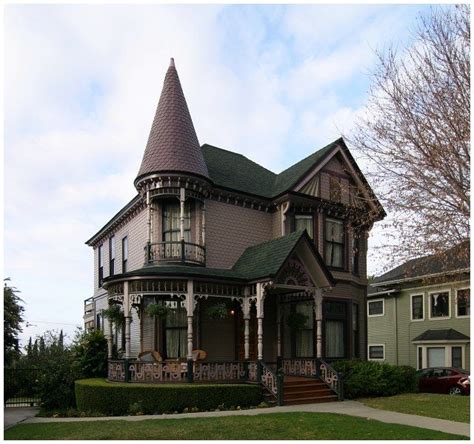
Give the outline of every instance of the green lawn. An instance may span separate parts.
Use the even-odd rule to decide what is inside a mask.
[[[439,394],[425,393],[418,393],[416,394],[404,394],[388,397],[357,399],[361,402],[368,406],[380,409],[412,414],[468,423],[470,416],[470,396],[455,396]]]
[[[238,439],[246,440],[253,439],[293,440],[297,439],[314,440],[349,439],[353,440],[360,439],[427,440],[468,439],[464,437],[430,430],[341,415],[324,413],[280,413],[251,416],[237,416],[205,418],[129,421],[118,420],[59,423],[21,424],[5,431],[5,439],[14,440],[77,439],[86,440],[97,439],[132,440],[155,439],[168,440],[211,439],[215,440]]]

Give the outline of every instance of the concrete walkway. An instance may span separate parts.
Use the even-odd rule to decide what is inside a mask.
[[[22,407],[9,407],[4,409],[4,428],[5,430],[10,427],[31,418],[35,417],[39,410],[38,408]]]
[[[135,421],[139,421],[151,419],[173,419],[216,417],[225,416],[248,416],[289,412],[310,412],[333,413],[342,414],[376,420],[387,423],[392,423],[412,426],[466,436],[470,437],[470,427],[468,423],[463,423],[421,416],[400,413],[372,408],[356,401],[337,402],[312,404],[253,409],[236,411],[204,412],[181,414],[129,416],[99,417],[77,418],[40,418],[36,417],[25,420],[24,423],[65,422],[90,421],[116,420]]]

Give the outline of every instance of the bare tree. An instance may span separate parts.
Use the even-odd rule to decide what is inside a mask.
[[[349,139],[362,156],[366,156],[373,168],[369,175],[380,199],[389,214],[392,236],[387,256],[392,263],[429,254],[439,254],[455,245],[464,244],[468,248],[456,249],[467,259],[469,254],[470,220],[470,7],[465,5],[453,7],[436,7],[426,16],[420,17],[413,44],[401,51],[392,49],[378,54],[379,62],[375,72],[366,114],[358,122],[354,136]]]

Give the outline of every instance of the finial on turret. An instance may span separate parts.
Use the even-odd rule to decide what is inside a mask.
[[[175,67],[174,58],[170,58],[170,67]]]

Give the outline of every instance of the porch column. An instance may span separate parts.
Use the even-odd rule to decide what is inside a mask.
[[[113,354],[113,325],[111,320],[109,318],[108,320],[108,333],[107,337],[108,353],[108,358],[111,359]]]
[[[243,300],[242,304],[242,308],[244,323],[244,359],[249,361],[250,357],[249,336],[250,309],[251,303],[249,298],[247,295]]]
[[[131,355],[131,346],[130,342],[131,338],[130,325],[131,321],[130,304],[129,289],[129,285],[128,281],[124,281],[124,293],[123,306],[125,322],[125,359],[130,359]]]
[[[193,317],[195,306],[193,280],[188,280],[186,300],[187,322],[187,379],[189,383],[193,381]]]
[[[147,217],[148,235],[148,243],[152,243],[152,214],[150,194],[148,190],[146,193]]]
[[[265,295],[263,285],[262,283],[257,283],[256,286],[257,295],[256,296],[257,321],[257,358],[259,361],[263,360],[263,329],[264,307],[264,299]]]
[[[314,302],[314,307],[316,323],[316,357],[321,359],[322,355],[322,298],[323,289],[316,289],[313,294]]]

